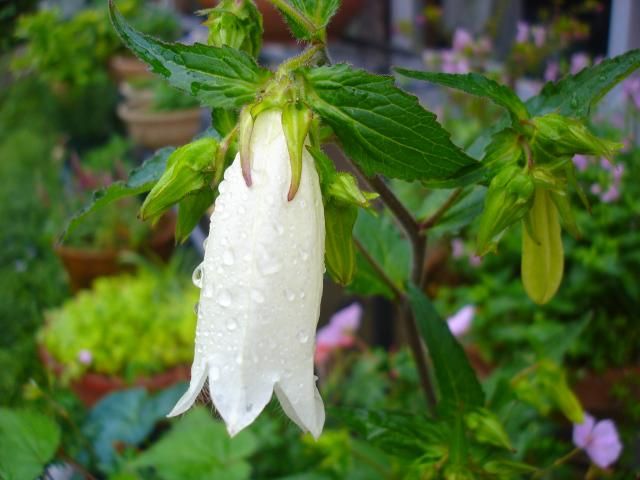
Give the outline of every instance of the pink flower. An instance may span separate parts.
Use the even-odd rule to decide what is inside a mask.
[[[456,337],[460,337],[469,331],[475,314],[475,307],[471,305],[466,305],[453,315],[447,319],[447,323],[452,334]]]
[[[546,31],[544,27],[542,26],[536,26],[531,28],[531,32],[534,40],[534,44],[538,47],[542,47],[544,45],[546,38]]]
[[[575,75],[588,66],[590,62],[589,57],[586,53],[579,52],[572,55],[571,60],[570,73]]]
[[[547,65],[545,69],[544,78],[547,81],[555,81],[558,79],[559,75],[559,66],[558,62],[554,61],[550,61]]]
[[[525,43],[528,41],[529,35],[529,25],[525,22],[518,21],[517,25],[516,42],[519,43]]]
[[[620,192],[617,186],[615,185],[611,185],[601,196],[600,198],[602,202],[606,203],[610,203],[618,200],[620,196]]]
[[[79,362],[85,365],[87,365],[91,364],[93,359],[92,354],[89,350],[85,349],[83,349],[78,352],[77,358]]]
[[[580,171],[585,171],[589,164],[589,158],[586,156],[581,154],[577,154],[573,156],[573,162],[576,168]]]
[[[469,257],[469,263],[473,268],[478,267],[481,265],[482,261],[482,256],[472,255]]]
[[[468,46],[471,45],[473,40],[469,32],[462,28],[457,28],[455,31],[452,44],[453,51],[460,51],[464,49]]]
[[[465,248],[463,240],[459,238],[456,238],[451,241],[451,245],[452,257],[456,259],[463,257],[465,252]]]
[[[597,422],[591,415],[585,413],[585,417],[583,423],[579,424],[574,424],[573,433],[573,443],[578,447],[586,451],[592,462],[601,468],[606,468],[615,462],[619,457],[622,450],[622,447],[616,427],[613,421],[608,419]]]
[[[361,304],[354,303],[335,313],[331,318],[328,324],[318,330],[316,338],[316,342],[315,363],[322,364],[326,362],[333,351],[339,348],[346,348],[353,345],[354,339],[353,334],[359,327],[361,321],[362,311]]]

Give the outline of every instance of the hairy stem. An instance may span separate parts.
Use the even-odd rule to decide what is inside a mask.
[[[313,35],[317,34],[317,27],[312,21],[296,8],[291,5],[285,0],[270,0],[270,3],[283,13],[292,18],[298,23],[304,26],[306,30],[313,34]]]

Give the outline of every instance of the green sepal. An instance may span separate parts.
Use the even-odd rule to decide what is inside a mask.
[[[213,203],[215,199],[215,192],[208,186],[189,194],[182,199],[178,205],[178,213],[175,232],[175,239],[177,243],[182,243],[187,239],[206,211]]]
[[[208,185],[212,177],[213,169],[213,164],[219,145],[215,139],[209,137],[200,139],[176,149],[167,160],[166,170],[147,196],[140,210],[140,218],[145,219],[156,219],[169,208],[190,193],[201,189]]]
[[[530,235],[527,229],[523,229],[521,272],[524,289],[531,300],[535,303],[541,305],[548,303],[556,293],[562,280],[564,264],[564,256],[558,211],[547,190],[542,187],[536,187],[534,197],[533,205],[528,214],[530,226],[534,235]]]
[[[358,213],[357,207],[351,206],[340,205],[330,201],[324,206],[325,220],[325,261],[328,273],[335,282],[341,285],[347,285],[351,283],[356,272],[356,251],[352,233],[353,229]]]
[[[249,188],[252,184],[251,173],[251,153],[250,149],[251,143],[251,139],[254,123],[254,119],[250,111],[250,107],[246,106],[240,113],[239,128],[239,149],[242,174],[246,184]]]
[[[546,162],[553,161],[559,157],[570,157],[577,154],[611,157],[624,145],[596,137],[582,121],[556,114],[551,113],[540,117],[535,117],[530,121],[533,128],[530,138],[530,143],[536,162]]]
[[[491,141],[484,150],[484,154],[482,162],[483,166],[492,172],[497,171],[506,166],[512,164],[518,164],[523,156],[523,150],[520,141],[520,134],[512,128],[506,128],[496,133],[491,137]]]
[[[230,133],[235,127],[238,121],[238,115],[237,111],[229,109],[213,108],[211,112],[212,125],[220,137],[224,137]]]
[[[289,201],[293,200],[298,190],[301,181],[303,149],[310,128],[313,112],[300,103],[288,103],[283,106],[282,113],[282,124],[290,160],[291,172],[291,179],[290,186],[287,197]]]
[[[221,0],[215,8],[200,11],[199,14],[207,15],[207,19],[203,24],[209,28],[208,44],[217,47],[226,46],[244,51],[256,59],[262,47],[263,21],[261,13],[252,0]]]
[[[553,191],[549,191],[550,196],[558,211],[562,227],[570,233],[574,238],[579,239],[581,235],[577,222],[570,203],[569,193],[565,191],[561,192]]]
[[[513,450],[512,444],[506,431],[502,423],[493,412],[483,407],[476,407],[464,416],[465,425],[477,442],[497,446],[509,450]]]
[[[524,217],[532,206],[534,189],[534,182],[530,175],[526,174],[521,167],[511,165],[503,169],[492,179],[485,198],[485,206],[480,221],[476,244],[477,255],[484,255],[490,251],[495,251],[500,238],[506,229]]]

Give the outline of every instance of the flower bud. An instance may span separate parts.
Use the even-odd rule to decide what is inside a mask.
[[[207,14],[208,18],[204,23],[209,29],[208,43],[213,46],[227,46],[244,51],[256,59],[262,46],[262,36],[263,30],[262,15],[252,0],[221,0],[215,8],[201,11],[202,14]]]
[[[483,255],[495,249],[500,238],[506,229],[519,220],[531,209],[534,187],[533,179],[523,171],[520,167],[512,165],[502,169],[492,180],[486,195],[484,210],[480,221],[476,249],[478,255]]]
[[[288,103],[283,106],[282,117],[282,122],[291,164],[291,181],[288,196],[288,200],[292,200],[295,196],[299,187],[301,177],[304,143],[307,137],[312,118],[312,114],[310,110],[301,104],[292,103]]]

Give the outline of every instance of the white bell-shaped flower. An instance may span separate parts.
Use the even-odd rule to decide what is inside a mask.
[[[194,359],[189,388],[168,416],[179,415],[191,407],[207,380],[212,401],[233,435],[252,423],[269,401],[274,390],[284,411],[300,428],[316,437],[321,433],[325,417],[323,402],[316,387],[313,367],[315,331],[319,315],[324,267],[324,214],[319,182],[312,157],[304,150],[301,182],[297,194],[291,201],[286,200],[292,173],[279,110],[261,113],[255,121],[250,143],[252,185],[248,188],[242,174],[239,155],[225,173],[211,219],[210,235],[206,244],[204,261],[194,273],[194,282],[201,287]]]

